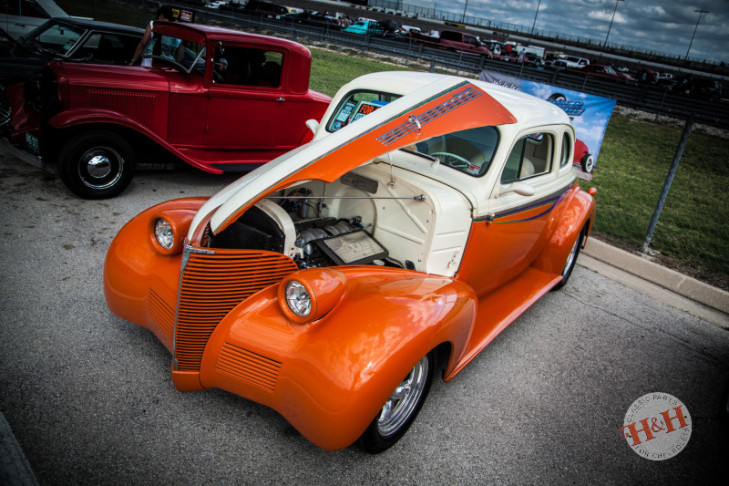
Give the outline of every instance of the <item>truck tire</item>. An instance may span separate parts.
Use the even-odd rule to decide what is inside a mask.
[[[119,194],[128,186],[132,179],[134,170],[134,152],[130,145],[120,136],[110,131],[99,130],[80,134],[73,137],[64,144],[59,152],[58,163],[58,169],[61,180],[74,193],[83,199],[99,199],[115,197]]]

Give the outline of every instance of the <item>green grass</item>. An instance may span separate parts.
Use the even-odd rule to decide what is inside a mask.
[[[375,61],[360,57],[356,57],[351,54],[345,54],[317,48],[310,48],[312,52],[311,88],[332,97],[340,87],[358,76],[373,72],[389,70],[402,70],[406,67]]]
[[[711,136],[694,129],[690,135],[651,243],[651,247],[665,255],[681,260],[685,265],[698,271],[712,271],[726,278],[729,274],[729,203],[726,192],[729,182],[729,139]],[[608,127],[593,181],[582,185],[597,187],[598,212],[595,225],[596,232],[622,241],[626,245],[639,248],[642,244],[684,128],[628,119],[624,116],[613,115]]]
[[[729,140],[704,134],[695,129],[691,134],[652,241],[651,248],[677,260],[682,268],[694,269],[698,277],[729,288],[729,197],[726,193],[729,184]],[[593,182],[583,182],[584,187],[594,186],[598,189],[595,234],[627,248],[639,248],[642,244],[681,135],[682,128],[632,119],[614,113],[607,130]],[[338,52],[310,46],[313,56],[311,88],[332,96],[341,85],[360,75],[377,71],[409,68],[365,58],[353,50]],[[58,4],[71,14],[142,26],[152,17],[153,2],[148,2],[148,13],[114,0],[57,0]],[[308,44],[307,39],[299,39],[303,44]]]

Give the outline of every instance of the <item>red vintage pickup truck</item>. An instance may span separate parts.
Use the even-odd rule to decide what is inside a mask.
[[[220,28],[190,24],[154,22],[153,38],[159,43],[159,49],[152,49],[153,67],[68,63],[54,62],[48,65],[41,79],[10,88],[7,93],[12,105],[11,140],[39,152],[45,162],[56,163],[60,177],[70,190],[83,198],[104,198],[116,196],[126,188],[132,179],[135,161],[155,161],[163,150],[196,168],[212,173],[246,172],[308,141],[311,135],[305,124],[308,119],[320,120],[330,101],[329,97],[309,89],[311,54],[304,46],[287,40]]]

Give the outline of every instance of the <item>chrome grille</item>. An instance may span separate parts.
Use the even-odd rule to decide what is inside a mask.
[[[206,248],[199,252],[186,247],[188,258],[182,273],[176,320],[174,351],[176,369],[180,371],[199,371],[204,349],[210,336],[220,321],[239,303],[257,291],[279,282],[287,275],[298,269],[293,260],[279,253],[253,250],[216,250],[208,252]]]

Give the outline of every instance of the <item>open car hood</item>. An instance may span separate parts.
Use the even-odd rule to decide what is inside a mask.
[[[381,155],[432,137],[456,131],[483,126],[515,123],[516,119],[507,109],[479,87],[464,79],[444,76],[441,80],[436,81],[396,100],[332,134],[291,151],[257,169],[231,184],[208,200],[194,218],[187,237],[190,241],[200,225],[210,214],[210,228],[215,235],[236,220],[259,199],[302,180],[317,180],[332,182],[351,170]]]

